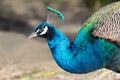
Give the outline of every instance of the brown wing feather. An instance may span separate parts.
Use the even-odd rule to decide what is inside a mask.
[[[102,15],[99,20],[97,24],[95,24],[94,30],[92,34],[95,36],[107,39],[108,40],[114,42],[120,47],[120,2],[117,3],[113,5],[108,6],[108,11],[105,12],[107,13],[102,14]],[[117,5],[119,7],[114,7]],[[100,10],[103,11],[105,10]],[[106,9],[107,11],[107,8]]]

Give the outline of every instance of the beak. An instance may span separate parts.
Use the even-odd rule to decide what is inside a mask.
[[[38,35],[34,32],[27,38],[30,39],[37,36]]]

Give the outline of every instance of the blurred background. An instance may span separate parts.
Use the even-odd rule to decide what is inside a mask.
[[[63,22],[58,22],[55,26],[65,33],[67,35],[68,35],[72,42],[73,39],[74,41],[75,36],[81,27],[82,23],[89,17],[97,10],[103,6],[104,6],[113,2],[120,1],[120,0],[0,0],[0,80],[120,80],[120,75],[109,70],[103,69],[93,72],[86,74],[73,74],[66,72],[59,68],[53,59],[46,40],[37,38],[29,40],[28,37],[33,30],[34,30],[35,26],[45,21],[46,21],[47,14],[48,12],[46,8],[48,6],[59,10],[62,11],[65,17],[65,21]]]

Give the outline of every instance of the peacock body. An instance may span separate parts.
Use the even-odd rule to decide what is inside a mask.
[[[45,38],[48,40],[48,44],[52,53],[53,56],[58,65],[65,70],[72,73],[86,73],[97,70],[97,69],[106,68],[110,69],[116,72],[120,72],[120,2],[116,2],[108,5],[102,8],[91,16],[89,19],[85,21],[82,27],[78,33],[78,34],[73,42],[71,42],[67,36],[62,32],[55,27],[49,22],[45,22],[37,26],[36,30],[34,32],[29,38],[37,36],[40,37]]]

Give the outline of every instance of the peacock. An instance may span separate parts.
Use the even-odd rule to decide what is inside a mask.
[[[52,53],[52,55],[58,65],[63,69],[68,72],[73,73],[82,74],[90,72],[95,71],[102,68],[106,68],[116,72],[120,73],[120,2],[114,2],[116,3],[112,3],[102,8],[96,12],[89,18],[83,23],[82,27],[78,33],[74,41],[70,41],[70,39],[62,32],[54,26],[53,26],[49,20],[46,21],[41,24],[38,25],[35,30],[29,37],[30,38],[36,37],[41,37],[47,39],[48,43],[48,45]],[[50,10],[59,15],[60,18],[61,16],[61,19],[64,19],[63,15],[57,10],[55,10],[49,7],[48,10]]]

